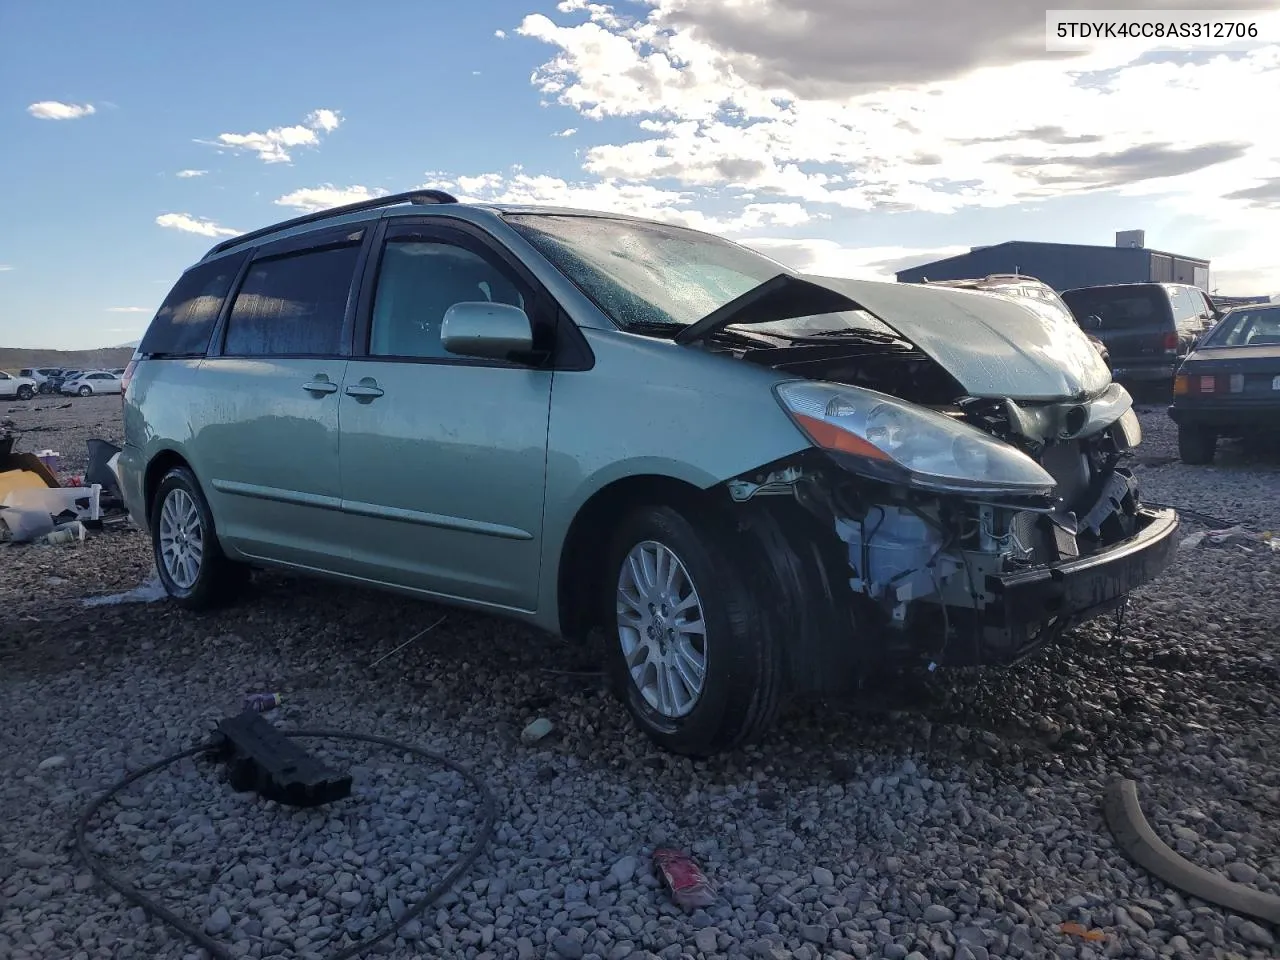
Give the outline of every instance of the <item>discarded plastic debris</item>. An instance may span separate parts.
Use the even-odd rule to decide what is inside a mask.
[[[653,853],[653,861],[670,891],[673,902],[687,911],[713,905],[717,898],[713,885],[695,861],[687,854],[675,849],[659,848]]]
[[[1059,932],[1065,935],[1075,936],[1093,942],[1100,942],[1106,940],[1106,934],[1101,930],[1087,928],[1081,924],[1074,922],[1065,922],[1059,925]]]
[[[87,529],[79,520],[59,525],[51,532],[45,536],[44,542],[53,545],[67,545],[84,542],[87,535]]]
[[[167,594],[157,575],[153,573],[150,578],[131,591],[112,595],[87,598],[83,602],[83,606],[91,606],[114,605],[138,602],[150,603],[164,599]]]
[[[51,472],[56,472],[60,454],[52,449],[47,449],[39,451],[35,454]]]
[[[545,718],[537,718],[525,727],[521,734],[521,740],[526,744],[532,744],[541,740],[551,733],[553,726],[551,722]]]
[[[246,696],[243,705],[243,709],[261,713],[268,712],[282,704],[282,696],[278,693],[257,693]]]
[[[27,543],[43,537],[53,531],[55,526],[49,513],[45,510],[14,507],[0,504],[0,523],[8,530],[9,538],[16,543]]]
[[[1189,549],[1198,547],[1236,545],[1243,547],[1251,543],[1260,543],[1275,550],[1280,550],[1280,540],[1270,531],[1257,533],[1238,525],[1219,530],[1202,531],[1189,535],[1180,542],[1179,549]]]

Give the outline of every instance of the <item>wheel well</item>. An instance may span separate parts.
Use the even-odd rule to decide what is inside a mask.
[[[164,476],[172,469],[176,467],[185,467],[189,469],[189,465],[181,455],[171,450],[165,450],[156,455],[147,466],[144,478],[144,502],[148,518],[151,514],[151,505],[158,487]]]
[[[611,532],[621,518],[631,511],[644,506],[665,505],[692,512],[708,506],[709,498],[706,492],[687,482],[661,475],[638,475],[615,481],[598,491],[581,507],[570,526],[562,548],[558,574],[558,610],[561,634],[569,638],[582,639],[595,624],[593,604],[602,582],[604,553],[608,548]]]

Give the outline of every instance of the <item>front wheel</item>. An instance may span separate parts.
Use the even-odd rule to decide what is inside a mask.
[[[707,522],[695,525],[670,506],[640,508],[622,521],[613,540],[604,585],[608,629],[606,643],[609,671],[620,696],[643,731],[663,749],[691,756],[710,756],[756,738],[773,724],[782,703],[784,674],[780,650],[764,591],[750,582],[750,562],[722,530]]]
[[[1209,465],[1214,460],[1218,438],[1215,432],[1205,427],[1188,425],[1181,425],[1178,429],[1178,441],[1179,455],[1182,462],[1191,465]]]
[[[229,599],[247,579],[249,569],[228,559],[222,551],[218,542],[212,515],[194,475],[186,467],[176,467],[168,472],[161,482],[151,506],[150,522],[156,566],[161,582],[169,596],[187,609],[200,610],[219,605]]]
[[[17,398],[22,401],[27,401],[31,400],[34,394],[31,386],[24,384],[19,387],[17,391]]]

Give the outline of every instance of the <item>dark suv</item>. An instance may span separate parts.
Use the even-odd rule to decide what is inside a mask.
[[[1219,319],[1220,313],[1203,291],[1191,285],[1160,283],[1132,283],[1085,287],[1064,291],[1061,296],[1083,329],[1102,340],[1108,350],[1114,378],[1119,381],[1166,381],[1171,384],[1177,367],[1203,333]]]

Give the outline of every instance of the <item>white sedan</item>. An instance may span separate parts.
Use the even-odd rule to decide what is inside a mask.
[[[85,397],[97,394],[120,394],[122,390],[122,380],[120,376],[108,371],[91,371],[80,375],[63,383],[60,390],[62,394],[75,395]]]
[[[30,400],[37,390],[37,384],[35,380],[29,377],[13,376],[0,370],[0,398],[15,398],[21,400]]]

